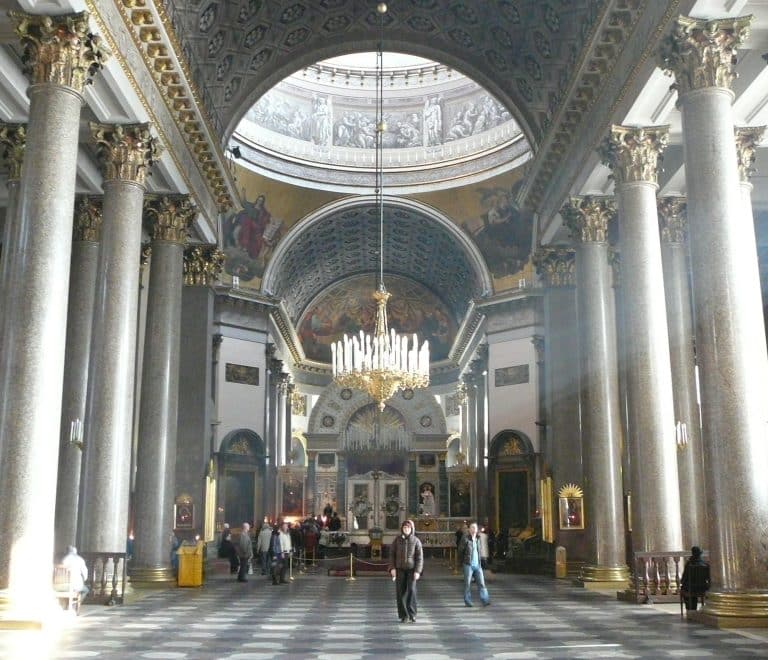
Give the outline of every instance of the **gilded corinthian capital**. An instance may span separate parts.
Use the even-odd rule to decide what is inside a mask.
[[[573,237],[582,242],[607,242],[608,225],[615,216],[615,205],[612,197],[594,196],[573,196],[563,207],[560,212],[566,225],[570,230]]]
[[[657,204],[661,236],[662,241],[669,243],[684,243],[686,238],[687,222],[687,202],[685,197],[675,196],[659,197]]]
[[[186,248],[184,254],[184,284],[190,286],[211,286],[218,277],[224,265],[224,255],[216,245],[193,245]]]
[[[681,96],[690,91],[711,87],[730,89],[735,77],[736,50],[748,36],[753,16],[707,20],[681,16],[677,20],[673,32],[661,42],[658,53],[660,67],[667,73],[674,76],[676,81],[672,86]]]
[[[165,241],[183,243],[187,240],[188,230],[196,214],[196,208],[188,195],[153,194],[144,196],[144,218],[148,226],[153,241]]]
[[[78,241],[99,242],[101,237],[102,217],[102,198],[93,196],[83,195],[78,195],[76,199],[75,206],[73,233],[73,240]]]
[[[20,39],[23,48],[22,63],[33,84],[47,83],[64,86],[81,93],[111,54],[104,46],[99,37],[90,33],[87,12],[59,16],[31,15],[11,11],[11,17],[17,21],[16,32]]]
[[[756,172],[754,165],[756,155],[755,150],[763,139],[767,126],[758,126],[756,127],[739,127],[735,128],[735,134],[740,180],[745,183],[749,182],[750,177]]]
[[[162,150],[158,140],[151,135],[148,123],[121,125],[101,124],[91,122],[91,136],[97,147],[97,153],[105,180],[117,180],[130,181],[143,186],[148,169],[156,162]]]
[[[543,277],[546,287],[569,287],[575,285],[575,249],[568,247],[542,247],[537,250],[532,258],[538,273]]]
[[[0,123],[0,159],[3,169],[7,169],[9,181],[19,180],[21,177],[21,171],[26,141],[26,124],[12,123]]]
[[[635,127],[613,125],[610,134],[603,142],[598,149],[602,162],[610,167],[617,184],[636,182],[657,183],[657,175],[661,155],[668,143],[669,126]]]

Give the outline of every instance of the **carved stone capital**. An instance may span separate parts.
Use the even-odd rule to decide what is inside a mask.
[[[196,214],[196,209],[189,195],[152,194],[144,196],[144,218],[149,227],[151,236],[153,241],[166,241],[185,244],[188,235],[188,230]]]
[[[616,183],[645,182],[656,184],[661,155],[669,141],[669,126],[639,127],[613,125],[610,134],[603,142],[598,149],[602,162],[611,168]]]
[[[282,372],[276,375],[276,384],[277,390],[280,395],[287,396],[289,393],[289,389],[291,384],[290,379],[290,374]]]
[[[93,196],[83,195],[78,195],[76,199],[75,208],[73,230],[73,241],[83,241],[96,242],[100,241],[101,236],[102,218],[102,198]]]
[[[11,12],[11,16],[17,22],[16,33],[20,39],[23,50],[22,63],[33,84],[52,84],[68,87],[81,94],[86,84],[90,84],[94,76],[102,67],[111,54],[103,44],[99,36],[89,33],[88,12],[58,16],[42,15],[30,15],[18,12]]]
[[[193,245],[186,248],[184,254],[184,284],[188,286],[211,286],[217,279],[224,265],[224,255],[216,245]]]
[[[758,126],[754,127],[735,127],[735,134],[740,180],[745,183],[749,182],[750,177],[757,172],[754,166],[756,155],[756,149],[762,140],[766,130],[767,126]]]
[[[608,224],[615,218],[616,212],[614,201],[612,197],[594,196],[575,196],[570,198],[561,210],[561,214],[566,225],[570,230],[574,239],[584,242],[607,242]]]
[[[0,160],[4,169],[8,169],[8,181],[20,180],[24,153],[26,142],[26,124],[12,123],[0,123]]]
[[[143,268],[148,264],[151,257],[152,249],[151,243],[144,243],[141,248],[140,257],[140,266]]]
[[[684,243],[686,239],[687,223],[687,202],[685,197],[675,196],[658,198],[657,204],[661,236],[662,241],[669,243]]]
[[[97,153],[105,180],[117,180],[130,181],[143,186],[148,171],[152,164],[157,161],[162,149],[157,139],[151,136],[149,123],[121,125],[101,124],[91,122],[91,136],[97,147]]]
[[[676,81],[672,86],[681,96],[690,91],[712,87],[731,89],[732,82],[736,77],[735,67],[737,47],[748,37],[752,16],[707,20],[681,16],[677,19],[673,32],[662,41],[658,50],[659,66],[667,73],[674,76]]]
[[[532,258],[538,273],[543,277],[546,287],[569,287],[575,285],[575,248],[568,248],[542,247],[537,250]]]

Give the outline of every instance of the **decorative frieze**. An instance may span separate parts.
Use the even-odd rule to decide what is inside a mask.
[[[21,171],[26,143],[26,124],[14,123],[0,123],[0,165],[8,171],[8,181],[20,180],[21,176]]]
[[[73,241],[78,241],[99,242],[101,237],[102,217],[102,198],[93,196],[84,195],[80,195],[76,198],[73,228]]]
[[[686,239],[687,225],[687,202],[685,197],[675,196],[661,197],[657,201],[658,214],[662,241],[668,243],[684,243]]]
[[[756,154],[756,149],[762,140],[766,130],[766,126],[756,126],[754,127],[739,127],[735,128],[735,134],[740,180],[745,183],[749,182],[750,177],[756,172],[754,165]]]
[[[611,168],[616,183],[644,182],[657,183],[657,176],[662,153],[668,144],[669,134],[669,126],[635,127],[613,125],[610,134],[603,142],[598,149],[602,162]]]
[[[81,94],[86,84],[90,84],[94,76],[102,67],[111,54],[102,43],[100,37],[91,33],[89,27],[89,14],[84,12],[59,16],[41,15],[30,15],[18,12],[11,12],[11,17],[17,21],[16,33],[20,38],[23,50],[22,61],[25,71],[34,84],[51,84],[65,86]]]
[[[608,224],[614,219],[616,214],[615,205],[612,197],[602,196],[573,196],[561,210],[561,214],[566,225],[570,230],[573,237],[582,242],[607,242]]]
[[[184,254],[184,284],[188,286],[212,286],[221,272],[224,264],[224,255],[216,245],[194,245],[186,248]]]
[[[166,241],[180,243],[186,243],[189,228],[196,214],[197,210],[189,195],[152,194],[144,196],[144,217],[149,226],[151,236],[153,241]]]
[[[157,161],[162,150],[161,144],[151,135],[149,123],[123,125],[101,124],[91,122],[91,136],[97,147],[97,154],[105,181],[116,180],[130,181],[143,186],[149,168]]]
[[[672,86],[681,95],[694,90],[712,87],[730,89],[736,76],[735,68],[737,48],[748,38],[752,16],[707,20],[681,16],[677,20],[673,32],[661,42],[658,53],[660,67],[670,75],[674,76],[676,81]]]
[[[539,275],[543,278],[546,287],[569,287],[575,285],[575,249],[568,247],[542,247],[537,250],[533,257],[533,261]]]

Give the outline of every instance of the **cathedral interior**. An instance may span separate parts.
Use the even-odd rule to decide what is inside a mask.
[[[95,573],[137,593],[175,584],[172,543],[202,543],[211,558],[223,531],[266,522],[341,519],[334,541],[340,555],[377,560],[410,519],[429,557],[452,558],[458,529],[475,520],[494,538],[499,573],[556,577],[583,592],[606,590],[633,602],[679,598],[679,574],[692,546],[702,546],[712,571],[706,603],[688,618],[712,628],[768,628],[768,360],[765,319],[768,279],[768,0],[391,0],[147,0],[0,0],[0,624],[39,621],[41,594],[52,592],[51,568],[73,544]]]

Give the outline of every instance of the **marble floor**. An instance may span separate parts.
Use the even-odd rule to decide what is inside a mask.
[[[352,660],[358,658],[458,659],[475,658],[768,658],[768,641],[764,633],[724,631],[682,621],[675,607],[664,609],[621,603],[606,594],[590,592],[553,579],[536,576],[496,575],[488,584],[492,600],[491,607],[464,607],[460,578],[432,570],[419,584],[419,611],[416,623],[399,623],[396,614],[393,583],[384,577],[361,577],[353,582],[323,575],[298,575],[292,584],[273,586],[259,575],[242,584],[226,576],[212,578],[203,588],[156,591],[120,607],[85,606],[83,613],[56,631],[0,631],[0,658],[35,660],[46,658],[170,658],[188,659],[327,658],[331,660]]]

